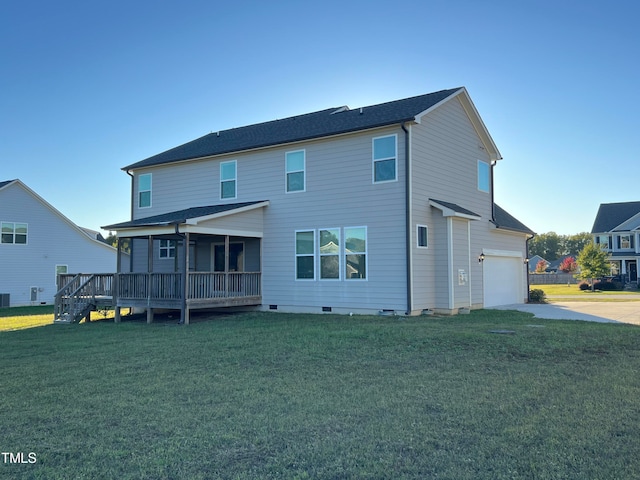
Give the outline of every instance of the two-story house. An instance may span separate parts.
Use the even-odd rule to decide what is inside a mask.
[[[500,154],[464,87],[353,109],[344,106],[248,126],[215,132],[123,168],[132,178],[132,219],[104,227],[131,241],[131,262],[118,262],[118,307],[146,306],[151,321],[154,308],[179,308],[186,323],[191,309],[243,305],[270,311],[418,314],[427,311],[453,314],[462,309],[524,302],[527,298],[526,240],[534,233],[493,202],[493,176]]]
[[[600,245],[609,252],[609,257],[612,267],[612,275],[621,275],[624,282],[638,282],[637,266],[640,259],[640,201],[635,202],[629,202],[600,204],[591,233],[593,234],[595,243]]]
[[[94,272],[113,273],[116,268],[116,249],[99,240],[98,233],[79,227],[20,180],[0,181],[0,306],[15,306],[53,304],[57,290],[56,276],[69,272]]]

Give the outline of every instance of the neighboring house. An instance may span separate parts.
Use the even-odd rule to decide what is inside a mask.
[[[549,262],[547,261],[542,257],[538,255],[535,255],[531,257],[530,256],[528,265],[529,271],[529,273],[535,273],[537,268],[537,266],[540,261],[544,261],[547,266],[549,265]]]
[[[57,274],[71,272],[114,272],[116,265],[116,249],[98,240],[96,236],[77,226],[32,190],[19,180],[0,181],[0,263],[3,267],[0,271],[0,294],[3,300],[2,306],[12,306],[50,304],[54,302],[54,296],[57,290],[56,279]]]
[[[526,241],[534,233],[493,202],[493,169],[501,156],[464,87],[361,108],[336,107],[299,116],[216,132],[123,168],[132,178],[132,220],[102,228],[117,232],[118,238],[131,238],[131,263],[120,261],[118,306],[148,306],[149,320],[153,319],[153,308],[179,308],[188,323],[190,308],[245,305],[271,311],[418,314],[427,310],[454,315],[462,308],[479,308],[527,301]]]
[[[640,257],[640,201],[628,202],[601,204],[597,213],[591,233],[594,237],[594,241],[609,252],[609,259],[612,265],[612,276],[621,275],[624,282],[638,282],[638,276],[637,270]]]

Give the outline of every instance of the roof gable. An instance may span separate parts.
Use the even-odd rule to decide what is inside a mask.
[[[415,120],[417,115],[424,115],[433,108],[460,92],[466,92],[465,88],[456,88],[351,110],[347,107],[336,107],[302,115],[212,133],[123,168],[129,170],[235,152],[354,132]]]
[[[10,184],[16,181],[17,180],[11,180],[7,181],[1,181],[0,184],[0,189],[1,189]]]
[[[621,230],[621,226],[626,223],[634,217],[640,214],[640,201],[634,202],[626,202],[601,204],[599,208],[592,228],[591,233],[601,233]],[[627,230],[631,230],[637,227],[630,226]]]

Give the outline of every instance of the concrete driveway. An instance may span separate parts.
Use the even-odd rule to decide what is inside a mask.
[[[491,308],[502,310],[516,310],[531,313],[537,318],[592,321],[599,322],[616,322],[640,325],[640,301],[616,302],[581,302],[557,302],[546,304],[519,304],[500,306]]]

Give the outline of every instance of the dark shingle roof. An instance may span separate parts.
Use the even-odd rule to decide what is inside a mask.
[[[412,120],[417,115],[427,110],[461,89],[455,88],[409,98],[351,110],[345,107],[336,107],[312,113],[212,133],[164,152],[127,166],[122,169],[127,170],[222,154],[340,134],[390,125]]]
[[[7,185],[15,181],[16,180],[11,180],[7,181],[4,181],[0,182],[0,188],[2,188]]]
[[[186,222],[186,220],[225,212],[261,203],[262,201],[248,202],[229,204],[195,207],[153,216],[101,227],[106,230],[115,230],[138,227],[179,224]]]
[[[494,222],[498,228],[506,229],[529,234],[535,234],[532,230],[525,225],[496,204],[494,204]]]
[[[470,216],[481,218],[481,216],[475,213],[456,204],[435,199],[429,199],[429,200],[449,209],[454,212]]]
[[[601,233],[611,231],[621,224],[628,220],[632,217],[640,213],[640,201],[628,202],[601,204],[597,213],[592,229],[591,233]]]

